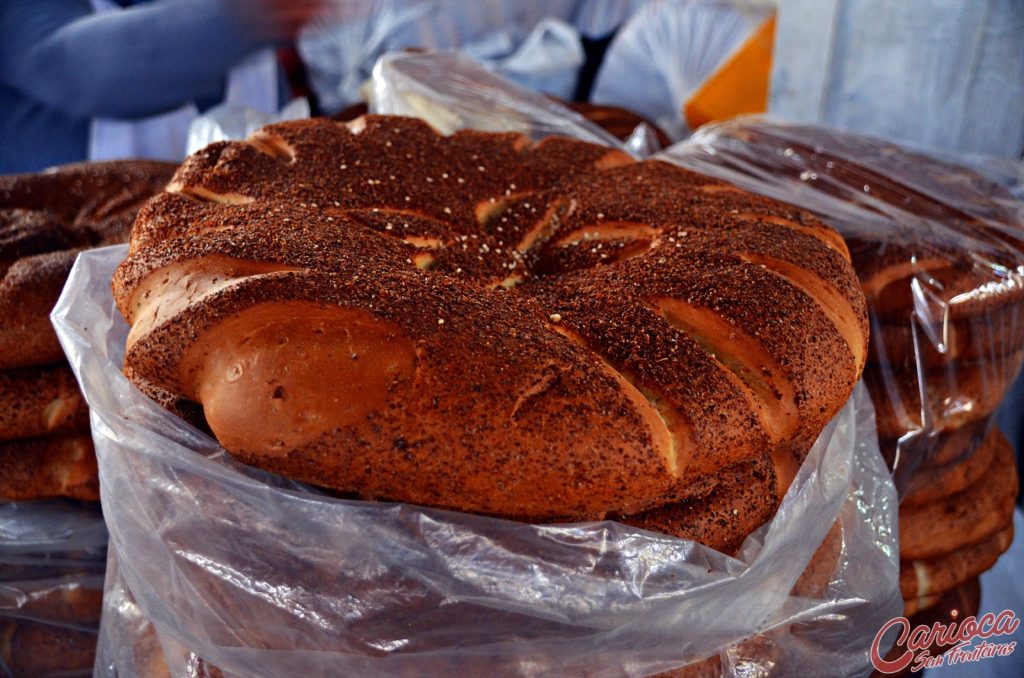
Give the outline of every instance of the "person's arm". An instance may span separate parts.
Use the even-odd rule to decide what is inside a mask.
[[[169,110],[195,99],[218,94],[231,67],[254,50],[273,43],[293,27],[273,14],[273,7],[286,3],[261,0],[163,0],[115,12],[94,14],[88,0],[0,0],[0,81],[52,107],[78,117],[143,117]],[[316,4],[300,0],[292,4],[306,8]]]

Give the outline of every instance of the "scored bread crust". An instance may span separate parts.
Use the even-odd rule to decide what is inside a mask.
[[[774,507],[818,433],[847,399],[863,368],[867,349],[866,306],[844,244],[835,232],[805,212],[661,162],[635,162],[620,152],[569,139],[549,138],[536,145],[518,135],[462,131],[446,138],[413,119],[368,116],[347,125],[317,119],[270,126],[244,142],[216,143],[188,159],[165,192],[144,206],[134,228],[129,257],[114,274],[115,301],[130,325],[125,374],[160,403],[179,411],[197,403],[221,444],[241,460],[297,479],[365,496],[520,518],[550,519],[630,515],[671,502],[709,498],[717,486],[755,483],[723,470],[770,456],[774,488],[765,489]]]

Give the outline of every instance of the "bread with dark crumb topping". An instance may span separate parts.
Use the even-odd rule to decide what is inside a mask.
[[[865,362],[868,336],[865,301],[841,237],[808,213],[661,162],[636,162],[621,152],[573,140],[552,137],[536,144],[517,134],[465,131],[446,137],[414,119],[368,116],[346,124],[314,119],[270,126],[244,142],[214,143],[185,162],[166,191],[143,207],[133,232],[129,257],[114,274],[114,299],[131,326],[124,372],[144,391],[172,409],[198,408],[225,449],[248,463],[306,482],[376,498],[533,520],[579,519],[611,516],[718,544],[731,544],[769,517],[815,438],[848,398]]]
[[[58,299],[78,253],[86,248],[124,242],[141,204],[164,187],[177,167],[170,163],[143,161],[117,161],[102,163],[77,163],[38,173],[0,176],[0,500],[29,500],[62,496],[98,501],[97,465],[88,431],[88,410],[48,317]]]
[[[0,441],[37,437],[56,433],[88,429],[88,411],[72,371],[66,365],[42,368],[30,368],[18,370],[0,371]]]
[[[125,241],[138,209],[144,201],[162,189],[172,175],[176,166],[169,163],[145,161],[115,161],[103,163],[83,163],[68,165],[39,173],[0,176],[0,319],[0,370],[50,365],[63,362],[64,356],[49,320],[49,315],[58,298],[78,252],[82,249]]]
[[[87,501],[100,501],[97,463],[90,433],[86,431],[34,438],[0,442],[0,501],[24,501],[56,497],[66,497]]]

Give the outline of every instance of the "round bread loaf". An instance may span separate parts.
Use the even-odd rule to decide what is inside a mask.
[[[99,501],[99,492],[97,463],[90,434],[86,432],[0,442],[0,501],[23,501],[56,497],[66,497],[88,501]]]
[[[33,368],[0,372],[0,441],[44,436],[52,433],[86,429],[88,425],[88,410],[73,374],[68,367],[50,367],[46,368]]]
[[[964,546],[982,541],[999,530],[1011,520],[1019,486],[1013,449],[1002,433],[994,428],[991,434],[995,447],[992,460],[984,474],[964,490],[925,504],[901,507],[899,516],[900,528],[900,556],[905,560],[923,560],[951,553]]]
[[[5,670],[4,675],[17,676],[58,676],[90,675],[93,666],[103,597],[101,577],[95,587],[60,581],[39,581],[31,588],[20,585],[9,590],[28,594],[13,603],[13,610],[0,611],[0,666]],[[12,607],[5,599],[5,608]]]
[[[667,503],[707,498],[716,488],[756,484],[755,469],[769,479],[761,503],[774,507],[818,433],[848,398],[867,358],[866,307],[841,237],[806,213],[661,162],[636,162],[619,152],[569,139],[549,138],[535,145],[520,135],[462,131],[446,138],[417,120],[368,116],[346,124],[316,119],[270,126],[244,142],[213,144],[185,162],[166,192],[143,207],[133,233],[129,257],[115,273],[114,300],[131,325],[124,371],[144,391],[171,408],[199,404],[210,428],[227,450],[244,461],[293,478],[360,495],[533,520],[632,515]]]
[[[1013,540],[1014,529],[1012,520],[988,537],[979,542],[965,546],[953,552],[929,559],[906,561],[901,562],[900,575],[900,584],[901,592],[905,600],[911,600],[922,597],[939,595],[979,575],[993,566],[1001,554],[1008,549]]]
[[[177,166],[167,163],[144,161],[117,161],[105,163],[83,163],[64,166],[43,173],[0,176],[0,316],[5,320],[0,326],[0,370],[57,364],[65,357],[49,322],[49,314],[56,302],[78,251],[83,248],[125,242],[138,209],[144,201],[163,188]]]
[[[965,489],[980,479],[990,467],[999,443],[997,435],[990,433],[983,442],[958,461],[942,465],[922,464],[910,480],[905,494],[900,505],[906,507],[923,505],[957,493]]]

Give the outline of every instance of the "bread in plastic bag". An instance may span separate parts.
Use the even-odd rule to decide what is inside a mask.
[[[191,154],[214,142],[245,138],[264,126],[277,122],[306,118],[310,117],[310,105],[306,98],[296,98],[283,107],[278,113],[270,115],[249,107],[233,103],[225,103],[214,107],[192,121],[189,127],[187,142],[187,154]]]
[[[383,55],[374,67],[369,94],[369,111],[376,114],[402,115],[423,118],[444,135],[460,129],[469,128],[491,131],[516,131],[536,139],[554,135],[570,136],[581,140],[624,149],[618,139],[580,115],[548,97],[518,86],[466,55],[458,52],[431,52],[419,53],[397,52]]]
[[[865,377],[876,405],[882,450],[895,471],[897,484],[903,490],[921,463],[950,465],[973,453],[986,436],[995,411],[1024,360],[1024,205],[1002,184],[969,169],[925,156],[881,140],[814,125],[782,122],[768,117],[749,117],[702,128],[694,136],[657,156],[663,159],[814,212],[835,227],[846,239],[868,299],[872,328],[870,355]]]
[[[412,2],[386,1],[346,3],[340,10],[340,15],[319,20],[306,28],[300,37],[298,48],[309,71],[311,83],[325,111],[334,112],[359,100],[362,86],[378,58],[388,52],[410,49],[458,50],[488,64],[521,86],[567,98],[572,95],[584,57],[579,30],[569,21],[579,21],[579,27],[588,30],[607,27],[626,16],[634,2],[581,3],[577,0],[552,0],[542,3],[526,3],[504,0],[416,0]],[[599,11],[581,11],[580,4],[606,5]]]
[[[383,55],[376,64],[368,90],[370,111],[379,114],[405,115],[423,118],[442,133],[450,133],[458,129],[471,128],[492,131],[515,131],[538,139],[554,135],[568,136],[621,149],[639,158],[648,157],[663,147],[663,140],[651,125],[641,121],[624,140],[590,119],[588,115],[604,112],[601,107],[584,104],[564,104],[552,98],[517,85],[466,54],[455,52],[396,52]]]
[[[0,503],[0,677],[91,676],[99,628],[106,556],[107,534],[99,506],[64,500]]]
[[[139,620],[151,621],[174,676],[195,669],[197,659],[230,675],[436,675],[463,672],[511,675],[582,673],[594,675],[651,674],[712,656],[726,676],[760,666],[844,667],[850,674],[867,669],[869,644],[878,626],[899,610],[895,554],[895,493],[874,442],[872,411],[862,389],[822,434],[772,521],[749,537],[735,559],[686,541],[606,522],[575,525],[533,525],[405,505],[336,499],[235,462],[214,441],[144,397],[120,372],[128,328],[113,305],[109,278],[127,250],[119,246],[82,254],[53,318],[91,408],[113,558],[104,625],[99,676],[132,672],[121,663],[135,640],[154,645]]]
[[[683,105],[699,87],[751,34],[769,13],[752,3],[726,2],[719,0],[655,0],[648,3],[624,24],[609,47],[597,76],[591,98],[594,103],[625,106],[650,119],[677,140],[689,131],[683,116]]]
[[[109,279],[127,251],[122,247],[84,253],[52,318],[91,407],[112,549],[98,675],[129,674],[151,661],[158,648],[172,675],[194,675],[215,666],[226,675],[424,675],[653,674],[697,662],[702,671],[730,675],[770,671],[867,673],[869,644],[879,626],[901,609],[897,586],[895,493],[875,442],[872,408],[862,388],[822,434],[771,522],[751,534],[734,558],[679,539],[607,522],[566,525],[533,525],[407,505],[342,500],[238,463],[208,437],[144,397],[120,372],[128,328],[114,306]],[[421,91],[436,102],[462,75],[435,70]],[[517,110],[530,110],[533,102],[516,102],[507,83],[496,78],[497,86],[478,91]],[[581,136],[576,118],[558,123],[559,108],[542,115],[564,133]]]

